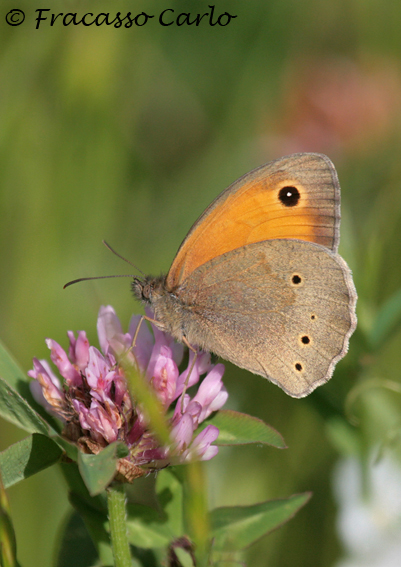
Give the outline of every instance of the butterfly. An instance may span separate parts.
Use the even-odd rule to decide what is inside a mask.
[[[356,326],[355,308],[357,296],[350,269],[338,254],[340,215],[340,188],[336,171],[330,159],[323,154],[301,153],[287,156],[253,170],[234,182],[211,203],[194,224],[181,244],[167,275],[158,277],[134,277],[132,284],[134,295],[153,311],[156,325],[186,345],[209,351],[278,385],[289,395],[297,398],[304,397],[331,378],[335,365],[347,353],[349,340]]]

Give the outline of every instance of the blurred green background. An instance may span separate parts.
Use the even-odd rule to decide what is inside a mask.
[[[29,370],[33,356],[49,358],[44,338],[51,337],[67,347],[66,330],[86,329],[91,342],[97,344],[95,321],[100,304],[112,304],[126,327],[132,313],[141,310],[131,296],[128,279],[90,281],[62,290],[63,283],[79,277],[133,272],[100,243],[104,239],[148,274],[166,272],[182,239],[194,220],[220,191],[251,168],[293,151],[326,152],[337,167],[342,188],[342,236],[340,251],[353,271],[358,294],[359,327],[350,344],[350,352],[338,366],[331,382],[303,400],[293,400],[269,382],[226,364],[225,384],[230,394],[229,407],[253,414],[281,431],[289,447],[286,451],[259,447],[224,448],[208,466],[210,506],[248,504],[311,489],[314,498],[292,521],[251,548],[242,558],[251,566],[333,566],[345,553],[336,528],[338,508],[332,489],[333,466],[345,455],[354,454],[363,465],[374,452],[398,458],[400,430],[400,395],[386,386],[390,380],[400,385],[401,337],[396,318],[380,336],[381,309],[390,300],[389,317],[397,313],[401,283],[401,6],[389,0],[304,0],[218,1],[214,12],[237,14],[228,26],[210,26],[205,18],[198,26],[160,26],[156,17],[143,27],[121,28],[50,25],[48,20],[35,30],[35,2],[22,0],[16,3],[26,12],[26,21],[19,27],[8,26],[3,18],[16,4],[2,1],[0,17],[0,253],[0,336],[24,369]],[[55,466],[8,490],[17,535],[19,560],[24,567],[52,565],[54,543],[69,507],[63,478]],[[207,2],[183,0],[51,1],[51,12],[159,13],[167,8],[195,14],[209,11]],[[0,450],[24,436],[23,432],[1,420]],[[346,418],[344,406],[347,400],[353,422]]]

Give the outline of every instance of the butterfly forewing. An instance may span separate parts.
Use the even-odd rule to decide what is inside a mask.
[[[278,238],[299,239],[320,244],[334,251],[337,250],[339,235],[340,207],[340,192],[336,171],[330,160],[325,156],[318,154],[295,154],[272,162],[250,172],[235,182],[216,198],[195,223],[184,240],[174,260],[167,277],[167,288],[173,289],[182,282],[197,268],[212,259],[247,244]]]

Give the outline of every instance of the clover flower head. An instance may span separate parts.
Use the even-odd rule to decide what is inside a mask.
[[[218,453],[218,447],[211,444],[217,439],[219,431],[214,425],[209,424],[199,434],[194,435],[197,428],[210,414],[223,406],[228,396],[222,381],[225,366],[211,364],[209,353],[198,352],[194,362],[194,352],[190,351],[187,369],[180,373],[179,366],[183,357],[183,347],[152,324],[152,333],[146,323],[140,324],[141,316],[132,316],[127,334],[123,332],[121,324],[113,308],[108,306],[100,308],[97,324],[100,350],[89,344],[85,331],[68,332],[69,344],[68,354],[55,340],[47,339],[51,360],[57,368],[62,380],[55,374],[47,361],[34,358],[33,369],[27,374],[36,380],[31,383],[32,395],[50,411],[64,422],[64,436],[78,445],[83,452],[96,454],[109,444],[118,441],[125,443],[129,452],[127,457],[119,460],[118,473],[122,479],[130,481],[150,470],[156,470],[167,465],[184,463],[194,460],[209,460]],[[129,355],[135,367],[147,380],[160,402],[170,427],[170,444],[162,446],[150,428],[140,404],[134,398],[129,391],[124,369],[119,362],[121,355]],[[203,374],[207,374],[192,398],[184,389],[196,385]]]

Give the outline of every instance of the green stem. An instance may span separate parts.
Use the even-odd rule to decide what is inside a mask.
[[[0,474],[0,565],[3,567],[14,567],[17,565],[16,556],[16,543],[14,530],[11,518],[7,495],[2,482],[1,473]]]
[[[127,536],[126,513],[126,497],[123,485],[116,485],[108,488],[108,509],[110,528],[111,540],[115,567],[132,567],[132,560]]]
[[[198,461],[187,464],[185,468],[186,481],[184,485],[186,501],[186,514],[190,536],[196,545],[195,554],[197,561],[197,565],[202,566],[208,564],[209,545],[210,535],[209,515],[207,499],[207,491],[203,463]]]

